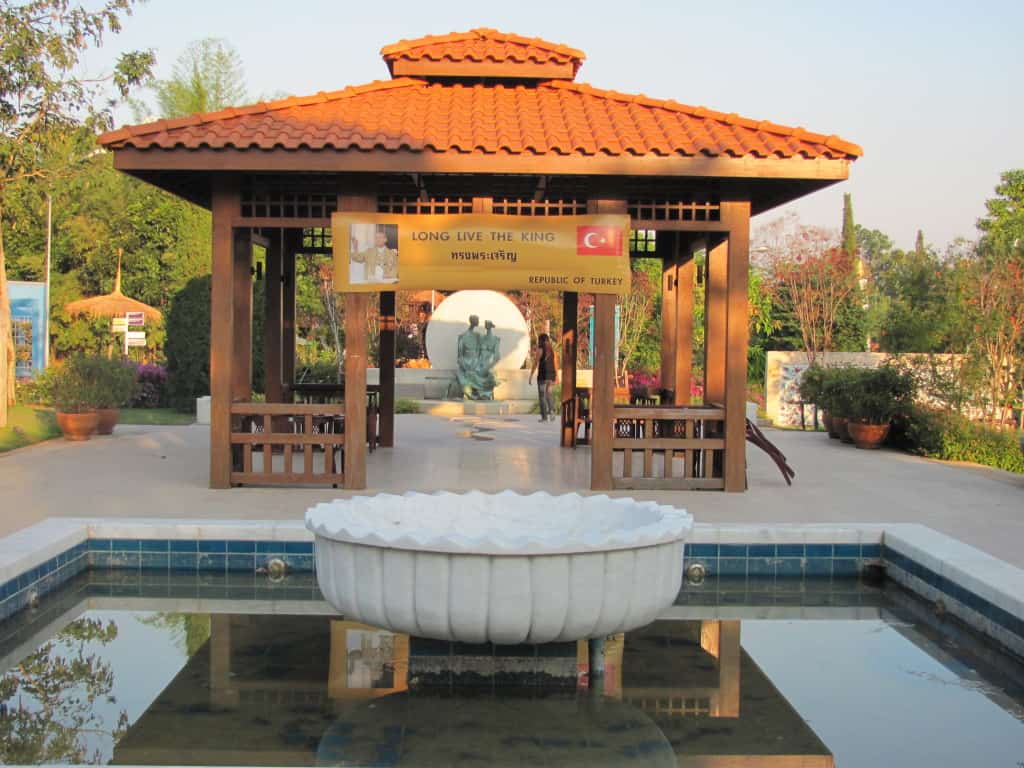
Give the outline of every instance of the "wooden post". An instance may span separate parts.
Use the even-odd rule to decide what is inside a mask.
[[[250,401],[252,396],[252,300],[253,290],[251,273],[253,252],[251,237],[249,229],[236,229],[234,235],[233,290],[233,304],[234,316],[233,339],[232,398],[237,401]]]
[[[726,412],[724,481],[726,491],[741,492],[746,489],[746,429],[745,422],[747,371],[748,331],[749,222],[750,202],[722,202],[722,217],[729,227],[727,246],[728,259],[727,282],[727,305],[726,366],[724,399]]]
[[[345,324],[345,403],[344,488],[357,490],[366,488],[366,457],[367,451],[366,428],[366,381],[367,359],[366,318],[369,302],[367,293],[344,293]]]
[[[710,235],[708,244],[706,264],[705,293],[705,376],[704,403],[723,404],[725,397],[726,333],[728,251],[727,238],[716,235]]]
[[[563,292],[562,313],[562,359],[561,364],[562,372],[561,401],[575,400],[577,373],[578,317],[578,292]],[[562,447],[572,447],[574,443],[574,435],[576,428],[575,419],[576,415],[574,410],[571,414],[571,424],[565,422],[562,426],[562,433],[560,443]]]
[[[693,345],[693,320],[695,277],[694,253],[692,243],[687,239],[680,238],[676,261],[676,349],[674,359],[675,370],[673,375],[676,405],[688,405],[691,401],[691,393]]]
[[[611,490],[613,485],[613,422],[616,361],[615,328],[615,307],[618,297],[613,294],[596,294],[594,306],[594,337],[591,341],[594,346],[593,386],[591,398],[592,430],[591,447],[591,490]],[[587,209],[589,214],[628,213],[627,201],[622,199],[589,199]]]
[[[344,488],[351,490],[365,489],[367,484],[366,471],[367,442],[366,433],[366,409],[367,332],[366,319],[369,306],[369,294],[349,292],[344,294],[345,352],[344,370],[345,402]],[[338,210],[375,212],[377,208],[377,197],[366,189],[357,194],[338,195]],[[343,236],[341,232],[334,236]]]
[[[381,291],[379,303],[379,372],[380,394],[380,444],[384,447],[394,447],[395,400],[396,308],[396,295],[394,291]]]
[[[276,229],[271,232],[268,242],[264,280],[265,311],[264,320],[264,348],[265,394],[267,402],[278,403],[283,402],[282,379],[282,262],[283,237],[282,230]]]
[[[212,181],[212,256],[210,376],[211,400],[210,450],[210,472],[209,483],[211,488],[230,488],[231,450],[230,446],[233,354],[234,294],[234,258],[235,246],[232,227],[240,202],[236,180],[218,175]]]
[[[594,345],[593,389],[591,399],[591,410],[593,426],[591,442],[591,490],[612,490],[613,452],[612,448],[615,371],[614,319],[616,296],[611,294],[596,294],[595,298]]]
[[[284,230],[282,261],[282,327],[281,350],[282,361],[281,372],[283,385],[289,388],[294,384],[295,354],[295,299],[296,295],[295,270],[296,255],[301,248],[302,232],[299,228]]]
[[[662,254],[662,292],[661,309],[662,313],[661,336],[661,355],[660,374],[662,389],[673,389],[675,402],[679,402],[679,393],[675,382],[678,328],[677,311],[678,311],[677,288],[678,242],[682,238],[679,233],[661,232],[658,237],[667,236],[671,237],[670,247]]]

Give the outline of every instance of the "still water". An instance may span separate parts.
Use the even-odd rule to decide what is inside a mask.
[[[1024,761],[1024,671],[1017,663],[973,647],[969,638],[941,634],[925,616],[892,604],[883,590],[849,609],[797,606],[792,618],[715,618],[725,612],[692,595],[650,627],[608,639],[603,679],[587,679],[585,643],[532,647],[478,647],[419,640],[324,614],[316,601],[207,600],[214,611],[151,610],[204,603],[142,596],[68,599],[46,617],[0,638],[4,673],[0,683],[0,758],[6,763],[58,762],[169,765],[522,766],[1004,766],[1016,768]],[[776,597],[772,608],[750,612],[765,616],[785,615],[785,602]],[[295,607],[293,616],[268,612]]]

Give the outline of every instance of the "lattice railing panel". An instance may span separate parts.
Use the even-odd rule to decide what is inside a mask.
[[[473,203],[472,198],[458,196],[454,197],[430,198],[424,200],[416,196],[398,195],[386,195],[378,197],[378,212],[383,213],[408,214],[454,214],[473,213]]]
[[[503,215],[542,216],[554,216],[581,215],[587,213],[587,204],[585,200],[570,199],[550,200],[514,199],[493,199],[493,213]]]
[[[724,452],[724,410],[717,407],[630,405],[616,405],[613,412],[613,454],[621,459],[621,464],[613,461],[613,487],[617,489],[650,490],[721,489],[724,485],[721,469]]]
[[[246,218],[322,219],[328,219],[337,209],[337,193],[332,191],[291,190],[253,186],[243,188],[241,192],[241,217]]]
[[[655,222],[659,221],[672,222],[719,222],[721,213],[720,203],[714,201],[700,202],[665,199],[630,199],[628,203],[628,212],[634,221]]]
[[[232,403],[230,440],[232,453],[231,483],[259,485],[301,485],[314,484],[339,486],[343,483],[344,419],[344,404],[287,404],[249,403]]]

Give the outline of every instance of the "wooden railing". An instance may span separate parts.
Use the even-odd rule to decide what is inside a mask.
[[[232,469],[230,480],[233,485],[325,485],[340,486],[344,479],[344,404],[232,403],[231,432]]]
[[[344,403],[344,385],[331,383],[293,383],[285,386],[284,390],[286,399],[301,403],[313,404]],[[369,452],[373,452],[377,447],[380,440],[381,394],[379,385],[367,385],[367,441]]]
[[[718,407],[624,406],[616,405],[613,411],[613,457],[621,456],[621,466],[613,460],[613,487],[617,489],[649,490],[722,489],[724,485],[721,469],[724,450],[724,409]]]

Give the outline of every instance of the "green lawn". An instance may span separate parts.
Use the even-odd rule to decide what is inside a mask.
[[[119,423],[127,425],[185,425],[192,424],[195,420],[195,415],[188,413],[184,413],[168,408],[126,408],[121,410]]]
[[[53,438],[61,434],[54,415],[51,409],[22,405],[17,405],[8,410],[8,426],[0,429],[0,453]]]

